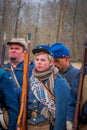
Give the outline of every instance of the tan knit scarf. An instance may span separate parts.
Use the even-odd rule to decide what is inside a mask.
[[[43,72],[39,72],[35,69],[37,68],[34,68],[33,73],[34,76],[41,81],[47,80],[46,84],[45,85],[52,94],[54,94],[54,81],[57,76],[59,71],[55,66],[51,66],[49,69]]]

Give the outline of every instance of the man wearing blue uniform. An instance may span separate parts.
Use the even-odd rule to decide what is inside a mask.
[[[21,90],[23,82],[23,76],[24,60],[24,52],[27,48],[28,50],[28,46],[26,42],[23,38],[12,38],[10,42],[7,42],[7,45],[9,45],[9,52],[8,50],[9,61],[6,65],[5,63],[4,69],[6,70],[7,74],[7,75],[11,81],[12,83],[13,85],[14,83],[15,89],[19,103],[20,103],[21,94]],[[30,64],[29,69],[29,76],[30,76],[32,72],[33,64]]]
[[[70,58],[70,50],[62,43],[54,43],[51,47],[53,54],[55,64],[58,68],[63,77],[68,81],[70,88],[72,88],[74,86],[77,88],[79,80],[80,72],[80,70],[71,65],[70,60],[69,62]]]
[[[54,43],[51,47],[53,54],[54,59],[54,63],[56,66],[57,67],[58,67],[60,73],[63,78],[65,78],[65,79],[68,83],[71,90],[71,93],[73,100],[74,105],[76,102],[78,89],[80,74],[80,70],[71,65],[70,60],[69,62],[70,56],[70,52],[68,48],[62,43]]]
[[[46,45],[39,45],[35,47],[32,52],[33,52],[35,60],[35,66],[32,72],[32,75],[30,79],[29,97],[28,100],[28,130],[68,130],[72,130],[72,125],[71,121],[73,120],[74,110],[73,106],[70,105],[71,99],[70,99],[71,97],[69,87],[66,81],[60,76],[57,68],[53,65],[53,61],[52,54],[50,47]],[[54,126],[53,124],[54,121]],[[52,127],[53,126],[55,127]]]
[[[16,130],[16,125],[19,112],[19,107],[15,92],[14,91],[13,86],[10,81],[8,77],[6,76],[6,72],[4,70],[0,69],[0,130],[8,129],[9,130]],[[8,113],[7,116],[5,115],[3,115],[3,113],[5,114],[5,111],[3,111],[6,109]],[[4,109],[3,108],[4,106]]]

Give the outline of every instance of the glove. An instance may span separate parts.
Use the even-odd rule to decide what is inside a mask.
[[[73,125],[71,121],[66,121],[66,129],[69,130],[73,130]]]

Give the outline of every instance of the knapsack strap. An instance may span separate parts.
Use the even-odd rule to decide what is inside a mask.
[[[48,95],[52,98],[53,101],[56,101],[55,97],[47,88],[40,80],[40,82],[45,91],[47,91]]]
[[[15,74],[14,71],[13,67],[11,65],[11,70],[15,81],[18,88],[19,87],[20,87],[19,83]]]

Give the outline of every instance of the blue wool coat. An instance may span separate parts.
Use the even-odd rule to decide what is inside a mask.
[[[77,99],[78,88],[80,76],[80,70],[74,67],[70,64],[69,68],[64,72],[61,72],[63,78],[67,81],[70,88],[70,90],[72,101],[72,105],[75,112],[76,101]],[[75,117],[73,117],[74,115],[72,116],[72,117],[70,116],[69,115],[68,120],[73,120],[71,119]]]
[[[55,81],[54,88],[54,93],[56,100],[56,112],[55,119],[54,130],[65,130],[66,128],[66,120],[69,119],[70,116],[70,120],[72,118],[74,113],[74,109],[72,105],[71,106],[72,102],[70,92],[67,82],[60,76],[58,75]],[[29,89],[29,97],[28,102],[29,100],[28,107],[28,111],[32,112],[33,111],[36,109],[38,111],[38,115],[37,118],[34,118],[32,115],[28,118],[35,124],[36,124],[43,121],[47,121],[47,119],[45,119],[45,117],[40,114],[42,109],[43,109],[44,105],[40,103],[34,95],[30,87]],[[43,81],[44,84],[47,81]]]
[[[55,80],[55,85],[54,92],[56,99],[56,112],[55,121],[54,130],[66,130],[66,121],[72,121],[73,119],[75,108],[75,104],[73,104],[71,95],[69,87],[66,81],[60,77],[56,77],[58,78]]]
[[[13,88],[11,83],[7,76],[6,77],[6,72],[4,70],[0,69],[0,106],[1,108],[4,107],[7,109],[9,115],[9,119],[8,130],[15,130],[16,129],[16,125],[19,112],[18,102],[16,96],[16,95]]]
[[[62,72],[61,73],[64,79],[65,78],[69,84],[70,87],[73,87],[73,82],[75,86],[78,87],[79,78],[80,74],[80,70],[76,68],[70,64],[70,65],[66,71]]]
[[[23,74],[24,62],[19,63],[16,67],[15,69],[14,67],[14,72],[18,81],[20,86],[22,86],[23,82]],[[11,65],[12,64],[8,63],[4,65],[4,70],[6,70],[7,74],[7,75],[10,79],[12,83],[13,83],[16,88],[17,86],[17,85],[14,79],[13,73],[12,73],[11,69]],[[34,65],[32,62],[29,67],[29,75],[28,76],[30,77],[32,73],[32,68],[33,70]]]
[[[6,73],[14,87],[14,89],[16,93],[18,99],[19,105],[20,103],[21,94],[22,88],[21,90],[23,83],[23,72],[24,62],[19,63],[16,67],[15,69],[14,67],[14,72],[16,76],[18,82],[20,86],[21,87],[18,87],[14,78],[13,74],[11,70],[11,65],[12,64],[8,63],[4,65],[4,70],[6,70]],[[33,67],[34,67],[34,65],[32,62],[29,67],[29,71],[28,80],[30,76],[31,76]]]

